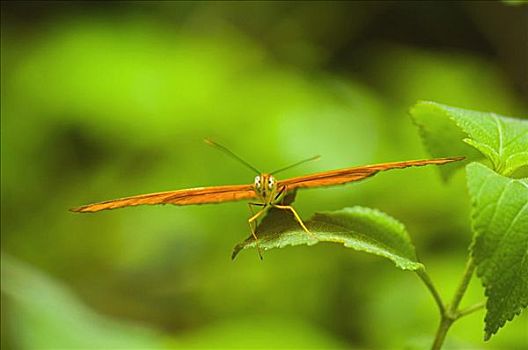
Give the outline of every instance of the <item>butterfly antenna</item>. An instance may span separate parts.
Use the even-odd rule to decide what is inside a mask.
[[[322,156],[318,155],[310,158],[306,159],[303,160],[288,166],[274,171],[271,173],[272,175],[286,170],[302,164],[307,162],[319,159]]]
[[[211,140],[211,139],[206,138],[205,137],[204,142],[211,146],[212,146],[222,151],[243,164],[247,167],[254,171],[255,173],[260,174],[261,174],[261,172],[250,164],[225,147],[225,146],[219,144]]]

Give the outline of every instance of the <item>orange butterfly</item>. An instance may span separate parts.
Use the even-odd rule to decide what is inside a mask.
[[[204,187],[146,194],[101,202],[70,209],[75,212],[97,212],[103,210],[142,205],[168,204],[179,205],[204,204],[253,199],[258,201],[248,203],[253,214],[252,206],[258,206],[262,208],[248,219],[253,237],[257,240],[255,232],[257,219],[271,207],[292,211],[296,220],[307,233],[311,234],[293,207],[289,205],[282,205],[281,200],[287,192],[301,188],[311,188],[316,187],[338,185],[361,180],[386,170],[433,164],[440,165],[464,159],[464,157],[456,157],[386,163],[348,168],[317,173],[279,181],[272,175],[308,161],[316,159],[320,156],[310,158],[270,173],[262,173],[226,148],[206,138],[207,143],[223,151],[240,161],[258,174],[255,178],[253,184]]]

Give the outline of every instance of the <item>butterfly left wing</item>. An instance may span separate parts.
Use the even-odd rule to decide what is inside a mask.
[[[337,185],[360,180],[374,175],[381,171],[393,169],[404,168],[415,166],[423,166],[431,164],[440,165],[464,159],[464,157],[453,157],[451,158],[443,158],[386,163],[335,170],[287,179],[278,182],[278,189],[285,186],[287,191],[300,188],[308,188]]]
[[[131,206],[164,204],[183,205],[201,204],[218,203],[228,201],[235,201],[256,198],[257,196],[252,185],[230,185],[226,186],[221,186],[205,187],[172,191],[162,192],[133,196],[91,204],[72,209],[73,212],[97,212],[102,210],[113,209]]]

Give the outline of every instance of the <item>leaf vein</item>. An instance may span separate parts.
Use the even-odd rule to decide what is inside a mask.
[[[506,148],[511,144],[516,141],[523,136],[524,136],[528,134],[528,129],[525,130],[521,132],[517,135],[514,137],[510,139],[504,144],[504,148]]]
[[[502,158],[503,150],[503,131],[501,122],[498,117],[495,113],[492,113],[492,115],[494,119],[497,126],[499,139],[499,157]]]

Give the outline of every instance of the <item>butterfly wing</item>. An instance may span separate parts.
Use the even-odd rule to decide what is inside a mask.
[[[431,164],[435,164],[440,165],[464,159],[464,157],[455,157],[451,158],[441,158],[425,160],[420,160],[386,163],[335,170],[287,179],[278,182],[278,187],[286,186],[287,191],[299,188],[311,188],[316,187],[337,185],[360,180],[374,175],[381,171],[393,169],[404,168],[415,166],[423,166]]]
[[[124,207],[142,205],[170,204],[177,205],[186,205],[216,203],[230,201],[235,201],[254,198],[257,197],[252,185],[232,185],[230,186],[220,186],[196,188],[147,194],[134,196],[91,204],[72,209],[70,211],[79,212],[95,212],[103,210],[120,208]]]

